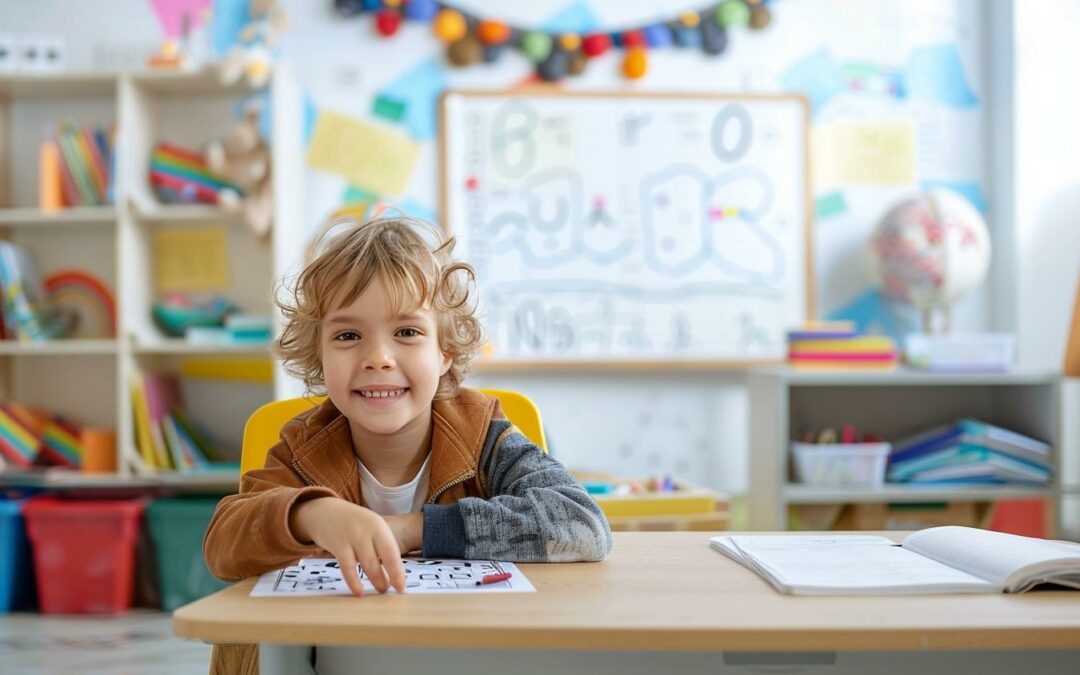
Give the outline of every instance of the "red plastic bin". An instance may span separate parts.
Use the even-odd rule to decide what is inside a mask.
[[[67,500],[50,497],[39,497],[27,501],[23,510],[29,537],[32,545],[40,608],[43,613],[114,614],[128,610],[132,603],[136,544],[145,500]]]

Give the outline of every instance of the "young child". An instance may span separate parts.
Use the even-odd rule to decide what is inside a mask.
[[[429,246],[410,218],[382,218],[363,223],[337,221],[320,239],[321,250],[300,274],[289,298],[278,302],[287,323],[274,348],[290,372],[302,378],[309,391],[329,394],[326,402],[286,423],[263,468],[243,475],[240,492],[220,501],[204,539],[204,555],[210,570],[221,579],[235,580],[282,567],[304,557],[329,554],[339,560],[345,581],[356,596],[364,593],[355,563],[360,563],[378,592],[405,589],[402,555],[417,550],[425,557],[541,562],[593,561],[603,559],[613,545],[609,525],[597,504],[561,465],[528,440],[502,414],[497,399],[460,385],[483,339],[470,292],[474,269],[452,258],[453,237],[444,241],[435,227],[425,226],[435,243]]]

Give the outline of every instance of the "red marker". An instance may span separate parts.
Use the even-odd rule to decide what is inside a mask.
[[[510,572],[503,572],[501,573],[484,575],[480,581],[475,582],[477,586],[491,584],[509,580],[512,576]]]

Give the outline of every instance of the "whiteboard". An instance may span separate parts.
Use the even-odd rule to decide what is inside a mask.
[[[481,313],[490,343],[487,356],[506,361],[652,361],[685,360],[748,363],[785,359],[785,331],[810,317],[811,287],[807,158],[807,105],[797,96],[634,95],[554,92],[450,91],[442,98],[442,220],[458,241],[457,254],[476,268]]]

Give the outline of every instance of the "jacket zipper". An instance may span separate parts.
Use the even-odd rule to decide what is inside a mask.
[[[476,470],[469,470],[454,480],[442,486],[430,497],[426,503],[431,504],[436,503],[436,499],[447,490],[476,476]]]
[[[295,459],[291,461],[291,464],[294,469],[300,476],[305,482],[309,486],[316,486],[317,484],[306,474],[300,468],[297,460]]]

